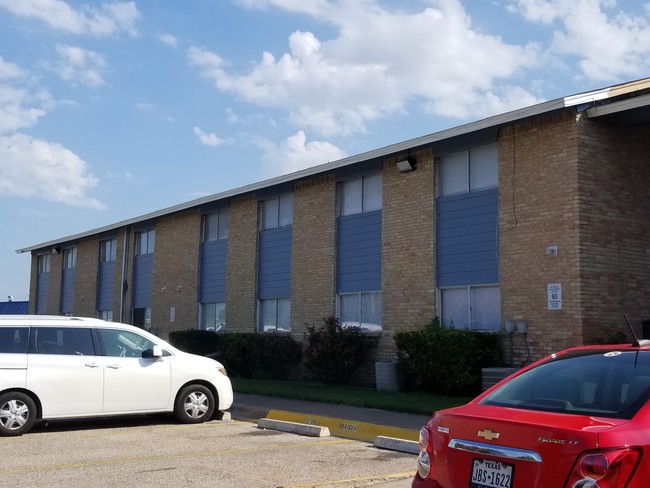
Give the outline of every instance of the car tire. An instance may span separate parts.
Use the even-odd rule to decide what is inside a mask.
[[[25,394],[20,392],[10,392],[0,395],[0,436],[19,436],[29,431],[35,423],[37,412],[36,405],[32,398]]]
[[[183,388],[179,393],[176,400],[174,413],[179,420],[183,423],[200,423],[209,420],[212,416],[215,409],[215,401],[213,393],[207,387],[200,385],[190,385]]]

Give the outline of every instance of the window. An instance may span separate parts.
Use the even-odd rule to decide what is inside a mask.
[[[205,242],[217,240],[228,239],[229,213],[227,209],[223,209],[214,213],[203,216],[203,241]]]
[[[441,158],[439,170],[440,196],[446,196],[471,192],[491,188],[496,188],[498,184],[498,145],[492,144],[451,154]]]
[[[374,292],[366,292],[343,294],[339,294],[339,313],[342,327],[359,326],[364,332],[378,332],[382,330],[382,318],[381,294],[378,290]]]
[[[98,313],[98,318],[107,321],[113,321],[113,311],[111,310],[99,310]]]
[[[100,260],[102,263],[107,262],[111,262],[116,261],[116,253],[117,239],[108,239],[110,240],[101,241],[100,246]]]
[[[501,318],[500,313],[501,308],[500,291],[499,286],[469,286],[467,287],[445,288],[440,290],[440,303],[442,322],[445,326],[460,329],[467,329],[491,331],[499,331]]]
[[[0,353],[12,353],[16,354],[23,353],[27,353],[28,347],[29,327],[0,327]]]
[[[258,321],[258,332],[290,332],[291,328],[290,317],[291,302],[290,298],[267,299],[259,300]]]
[[[92,337],[92,332],[90,328],[41,327],[33,329],[35,337],[34,343],[36,347],[35,352],[39,354],[78,355],[95,355],[95,352]]]
[[[67,248],[63,250],[63,269],[72,269],[76,267],[77,247],[73,247],[71,248]]]
[[[201,329],[205,330],[209,330],[217,332],[226,332],[226,321],[225,317],[226,309],[226,302],[217,302],[215,303],[205,303],[201,304]]]
[[[286,227],[292,224],[293,214],[293,194],[286,194],[272,199],[261,201],[261,230],[265,230],[270,229]]]
[[[350,215],[382,209],[382,178],[380,174],[365,176],[354,180],[341,182],[339,187],[340,199],[340,215]]]
[[[50,267],[50,255],[48,254],[43,254],[38,256],[37,261],[38,274],[44,274],[49,273]]]
[[[144,308],[133,308],[133,316],[132,325],[139,327],[147,331],[152,332],[151,315],[151,308],[148,307]]]
[[[106,356],[115,357],[135,357],[139,358],[144,357],[151,357],[153,349],[155,344],[151,341],[135,333],[127,331],[114,329],[103,329],[99,328],[98,333]]]
[[[149,230],[136,233],[136,255],[142,255],[151,254],[154,252],[155,238],[155,230],[151,229]]]

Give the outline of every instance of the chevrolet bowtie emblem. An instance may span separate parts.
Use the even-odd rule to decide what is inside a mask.
[[[499,438],[500,437],[500,433],[496,432],[494,432],[488,429],[489,430],[480,430],[477,435],[487,440],[494,440]]]

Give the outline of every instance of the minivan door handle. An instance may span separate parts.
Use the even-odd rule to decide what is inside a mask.
[[[96,368],[100,366],[96,363],[85,363],[85,366],[91,368]]]
[[[121,366],[117,364],[114,364],[110,365],[105,366],[110,369],[120,369],[121,367]]]

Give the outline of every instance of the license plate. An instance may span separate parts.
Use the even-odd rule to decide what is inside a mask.
[[[470,481],[470,487],[475,488],[511,488],[512,485],[513,465],[485,459],[474,459],[473,464],[472,473]]]

